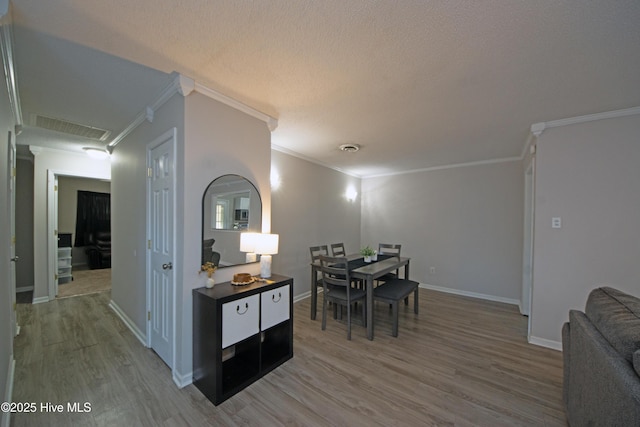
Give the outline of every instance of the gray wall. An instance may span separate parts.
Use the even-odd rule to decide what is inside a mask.
[[[606,284],[640,296],[640,271],[637,264],[640,259],[640,132],[640,116],[636,115],[548,129],[537,140],[536,169],[534,274],[531,335],[535,339],[557,346],[561,340],[561,326],[567,320],[570,309],[583,310],[589,292],[594,288]],[[562,217],[562,229],[551,229],[551,217]]]
[[[34,284],[34,252],[33,229],[34,208],[33,161],[24,159],[18,159],[16,167],[16,212],[15,216],[16,220],[16,254],[20,259],[16,266],[16,288],[32,288]]]
[[[58,178],[58,229],[59,233],[72,233],[72,245],[74,245],[76,224],[77,214],[77,191],[88,191],[104,193],[110,193],[110,182],[102,180],[74,177],[68,177],[62,176]],[[72,263],[74,267],[87,265],[87,257],[83,247],[77,248],[74,246],[72,251]]]
[[[179,383],[190,382],[192,363],[192,289],[203,286],[206,277],[199,274],[201,255],[202,196],[211,181],[220,175],[235,174],[244,176],[253,182],[261,194],[263,206],[262,231],[269,231],[271,206],[269,182],[270,147],[270,133],[265,123],[195,92],[185,98],[176,94],[155,113],[153,123],[144,122],[117,146],[112,157],[112,223],[113,269],[112,300],[129,319],[142,338],[146,333],[146,145],[174,127],[177,127],[176,190],[176,249],[174,265],[176,293],[176,351],[174,379]],[[215,273],[215,279],[220,282],[228,280],[238,271],[259,272],[259,265],[253,264],[249,266],[222,268]]]
[[[523,197],[523,174],[521,160],[447,168],[406,174],[362,179],[362,244],[376,246],[382,242],[402,244],[402,254],[411,257],[411,278],[426,284],[454,292],[514,303],[520,300],[522,275]],[[430,267],[435,267],[435,273],[430,275]]]
[[[277,151],[271,151],[271,169],[280,176],[280,186],[276,189],[272,189],[272,231],[280,235],[279,253],[273,256],[273,271],[290,276],[294,278],[294,295],[298,297],[310,293],[310,246],[343,242],[348,253],[358,252],[360,243],[360,196],[353,202],[347,201],[344,195],[347,187],[351,184],[360,194],[360,179],[349,176],[344,174]]]

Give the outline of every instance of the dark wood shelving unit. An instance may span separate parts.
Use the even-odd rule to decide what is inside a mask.
[[[293,357],[293,279],[283,276],[275,275],[270,278],[274,283],[257,282],[246,286],[233,286],[228,282],[217,284],[212,289],[200,288],[193,290],[193,384],[216,406],[243,389],[283,363]],[[259,298],[251,298],[255,294]]]

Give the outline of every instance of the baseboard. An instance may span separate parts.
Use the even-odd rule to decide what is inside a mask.
[[[41,297],[33,298],[32,303],[33,304],[46,303],[50,301],[49,297],[47,296],[43,296],[45,297]]]
[[[180,388],[182,388],[192,384],[193,374],[194,373],[190,372],[187,374],[183,375],[179,373],[175,370],[172,374],[172,378],[175,384]]]
[[[131,331],[134,335],[140,341],[144,347],[148,347],[147,346],[146,334],[141,331],[124,311],[111,299],[109,306]]]
[[[418,287],[436,291],[480,299],[491,301],[504,303],[519,306],[520,302],[519,300],[507,298],[484,294],[461,290],[443,287],[421,283]]]
[[[529,343],[532,344],[548,348],[559,351],[562,351],[562,343],[557,341],[554,341],[537,337],[531,336],[530,336],[528,340]]]
[[[3,402],[12,402],[12,396],[14,380],[15,370],[15,360],[11,354],[8,368],[7,379],[4,398]],[[11,413],[3,411],[1,420],[0,425],[2,427],[10,427],[10,417]]]
[[[16,293],[27,292],[32,291],[34,290],[34,286],[32,285],[28,286],[26,286],[18,287],[16,289]]]

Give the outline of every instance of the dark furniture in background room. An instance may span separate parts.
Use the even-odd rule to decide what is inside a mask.
[[[596,288],[589,294],[584,312],[572,309],[569,313],[569,321],[563,325],[562,334],[564,370],[563,387],[563,397],[567,419],[571,427],[588,426],[640,426],[640,299],[609,287]]]
[[[87,255],[89,268],[94,269],[111,268],[111,235],[110,231],[100,231],[98,232],[89,234],[88,238],[86,242],[88,244],[85,248],[85,252]]]

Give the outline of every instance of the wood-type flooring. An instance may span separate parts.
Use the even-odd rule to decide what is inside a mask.
[[[11,426],[283,426],[566,426],[561,400],[562,360],[560,352],[526,343],[527,321],[514,306],[420,289],[420,314],[414,315],[411,301],[408,307],[400,305],[399,338],[391,337],[391,314],[387,306],[377,302],[375,316],[375,339],[369,342],[357,316],[354,322],[351,341],[347,341],[345,323],[329,316],[326,331],[321,331],[320,311],[316,321],[309,320],[310,300],[306,299],[294,305],[294,358],[220,405],[215,407],[192,385],[179,389],[171,379],[171,371],[153,351],[144,347],[109,308],[110,292],[62,299],[43,304],[18,304],[18,318],[22,330],[15,343],[16,372],[13,393],[13,402],[37,403],[36,413],[14,413],[11,419]],[[64,413],[48,413],[41,410],[42,403],[63,404]],[[90,412],[68,413],[66,405],[90,403]]]

